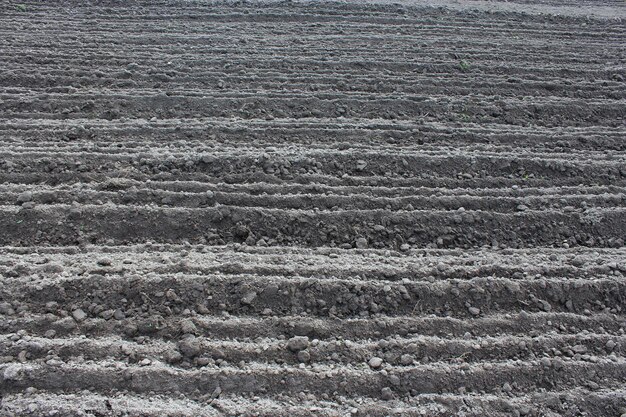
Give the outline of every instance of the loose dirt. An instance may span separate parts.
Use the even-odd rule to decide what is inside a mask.
[[[626,141],[626,7],[622,1],[379,1],[361,2],[62,1],[0,3],[0,416],[619,416],[626,412]]]

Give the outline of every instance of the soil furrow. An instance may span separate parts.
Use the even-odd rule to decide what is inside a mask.
[[[413,0],[307,1],[162,0],[26,1],[0,3],[0,362],[0,417],[19,416],[298,416],[486,416],[624,416],[626,412],[626,140],[625,4],[618,0],[417,1]]]

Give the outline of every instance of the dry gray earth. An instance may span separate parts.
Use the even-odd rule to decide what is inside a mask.
[[[0,416],[619,416],[626,411],[626,30],[624,1],[382,1],[358,2],[50,1],[0,2]]]

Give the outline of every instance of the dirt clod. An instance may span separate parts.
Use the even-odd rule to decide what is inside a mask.
[[[309,338],[306,336],[295,336],[291,338],[290,338],[287,343],[287,348],[293,352],[296,352],[301,351],[305,349],[309,346]]]
[[[33,197],[33,193],[29,191],[25,191],[25,192],[20,193],[17,198],[17,203],[20,204],[21,204],[32,201]]]
[[[311,356],[309,352],[305,350],[302,350],[297,353],[297,357],[298,361],[303,363],[307,363],[311,360]]]
[[[178,347],[180,351],[185,357],[192,358],[199,355],[201,352],[201,345],[200,341],[193,336],[189,336],[191,337],[187,337],[178,343]]]
[[[368,242],[366,238],[360,237],[361,238],[357,238],[355,244],[357,249],[366,249],[368,246]]]

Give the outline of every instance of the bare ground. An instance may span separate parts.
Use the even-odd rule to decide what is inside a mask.
[[[230,2],[132,1],[0,3],[0,415],[67,416],[619,416],[626,411],[626,280],[625,3],[617,1],[562,1]]]

